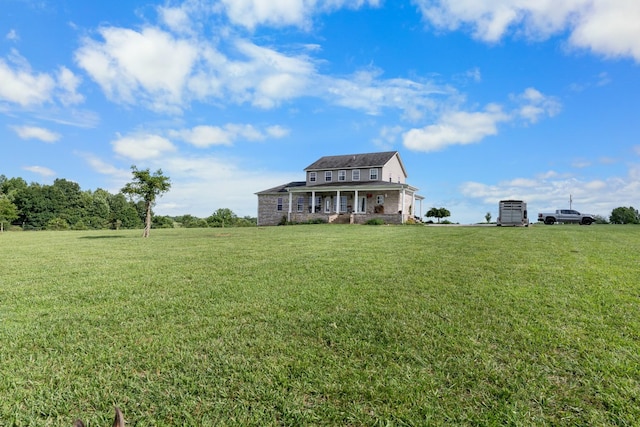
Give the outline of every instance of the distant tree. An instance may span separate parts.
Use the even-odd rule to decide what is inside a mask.
[[[241,218],[238,218],[235,224],[238,227],[250,227],[257,226],[257,218],[249,216],[245,216]]]
[[[450,211],[445,208],[441,207],[442,208],[437,208],[433,207],[427,212],[425,216],[429,218],[430,217],[434,217],[438,219],[438,223],[440,223],[440,218],[445,218],[451,216],[451,215]]]
[[[137,198],[144,202],[145,208],[145,225],[142,237],[149,237],[152,221],[152,206],[155,204],[156,198],[169,190],[171,186],[169,177],[164,176],[160,168],[155,173],[151,174],[149,169],[138,170],[135,165],[131,167],[133,176],[133,181],[127,184],[122,188],[121,192],[133,198]]]
[[[138,214],[135,203],[128,201],[122,193],[108,196],[109,212],[108,225],[109,223],[110,228],[117,230],[121,228],[128,229],[141,228],[144,223]]]
[[[171,217],[167,216],[154,216],[153,218],[152,227],[156,229],[169,228],[174,228],[174,221]]]
[[[234,226],[237,221],[237,217],[235,213],[231,209],[225,208],[220,208],[214,212],[211,216],[207,218],[207,223],[212,227],[225,227]]]
[[[29,187],[27,183],[24,179],[20,178],[7,178],[3,175],[0,175],[0,194],[4,194],[9,197],[9,199],[13,201],[13,197],[16,191]]]
[[[640,223],[640,214],[637,209],[635,209],[632,207],[616,207],[612,212],[609,219],[612,224],[636,224]]]
[[[0,232],[4,232],[5,223],[10,224],[14,220],[18,218],[18,212],[17,208],[9,199],[6,195],[0,195]]]
[[[187,214],[176,218],[176,222],[180,223],[184,228],[207,228],[208,226],[207,221],[191,215]]]
[[[490,223],[492,216],[490,212],[487,212],[485,215],[485,217],[486,223]]]
[[[601,215],[594,215],[596,225],[597,224],[609,224],[609,220],[605,217]]]
[[[33,183],[28,186],[17,190],[13,195],[13,202],[18,209],[19,215],[18,219],[22,224],[24,229],[44,229],[49,221],[56,217],[56,212],[55,205],[50,194],[50,186],[42,186],[36,183]]]

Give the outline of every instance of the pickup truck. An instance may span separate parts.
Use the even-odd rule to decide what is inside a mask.
[[[555,222],[564,223],[576,223],[584,225],[589,225],[596,221],[594,216],[590,214],[582,214],[576,210],[568,209],[556,210],[554,213],[538,213],[538,221],[543,222],[548,225],[554,224]]]

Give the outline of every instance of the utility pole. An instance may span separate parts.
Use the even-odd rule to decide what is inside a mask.
[[[572,196],[570,193],[570,200],[569,198],[570,205],[570,209],[572,209]]]

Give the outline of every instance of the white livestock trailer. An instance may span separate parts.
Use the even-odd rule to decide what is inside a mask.
[[[518,200],[503,200],[499,202],[499,212],[497,220],[497,226],[523,226],[528,227],[529,223],[526,201]]]

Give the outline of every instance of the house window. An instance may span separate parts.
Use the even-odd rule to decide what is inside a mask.
[[[384,195],[377,195],[376,198],[376,204],[379,205],[383,205],[384,203]]]
[[[378,180],[378,169],[370,169],[370,180]]]
[[[332,172],[330,171],[326,171],[325,174],[325,182],[331,182],[332,180]]]
[[[283,209],[283,198],[278,198],[277,201],[277,211],[282,211]]]
[[[309,175],[309,182],[316,182],[317,176],[316,172],[310,172]]]
[[[340,199],[340,207],[339,211],[342,212],[346,212],[347,210],[347,196],[341,196]]]
[[[322,204],[322,197],[320,196],[316,196],[315,204],[313,197],[309,197],[309,212],[315,213],[316,212],[320,212],[320,211]]]
[[[356,170],[352,170],[352,181],[359,181],[360,179],[360,170],[358,169],[354,169]]]
[[[304,208],[304,197],[298,197],[297,202],[297,210],[298,212],[302,212]]]
[[[346,170],[341,170],[339,171],[338,172],[338,181],[346,181]]]

